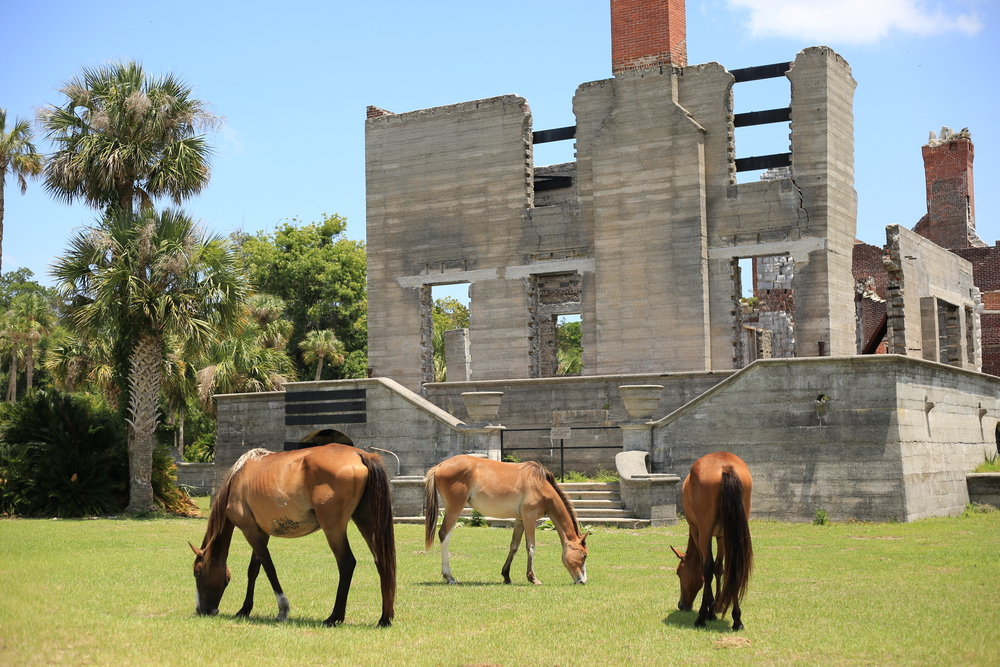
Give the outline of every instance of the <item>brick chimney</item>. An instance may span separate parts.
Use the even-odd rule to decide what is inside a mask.
[[[938,137],[931,131],[929,142],[922,147],[926,184],[927,214],[914,226],[914,231],[944,248],[951,249],[986,246],[975,232],[975,219],[973,177],[974,147],[967,129],[955,133],[945,126]]]
[[[687,65],[685,0],[611,0],[612,66],[613,75],[629,70],[663,66],[683,67]]]

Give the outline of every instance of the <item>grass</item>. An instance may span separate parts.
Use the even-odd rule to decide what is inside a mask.
[[[973,472],[978,473],[985,473],[1000,472],[1000,453],[990,456],[986,456],[985,461],[978,466]]]
[[[248,621],[232,618],[242,601],[249,548],[237,535],[230,559],[234,579],[216,618],[195,617],[189,541],[201,543],[205,519],[0,520],[0,665],[66,664],[71,665],[562,665],[853,665],[1000,664],[1000,607],[995,604],[1000,581],[1000,513],[977,510],[959,517],[925,520],[907,524],[788,524],[753,521],[756,571],[742,609],[746,630],[734,635],[721,620],[700,631],[693,627],[695,613],[676,610],[678,588],[670,545],[684,547],[685,525],[636,531],[597,529],[589,538],[588,585],[574,587],[560,562],[558,535],[547,530],[537,534],[536,572],[546,585],[534,588],[525,581],[523,551],[515,561],[515,585],[501,586],[499,571],[508,548],[509,530],[459,527],[451,543],[453,573],[463,584],[448,587],[440,581],[440,548],[424,553],[422,526],[397,526],[399,585],[395,626],[382,630],[373,627],[379,615],[377,579],[370,555],[353,527],[350,538],[359,562],[343,627],[323,628],[322,621],[330,613],[337,578],[334,562],[320,534],[293,540],[272,539],[272,551],[292,608],[289,622],[275,624],[276,605],[263,575],[259,581],[256,610]]]

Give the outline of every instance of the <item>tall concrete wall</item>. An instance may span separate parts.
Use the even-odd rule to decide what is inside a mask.
[[[870,355],[866,357],[760,360],[654,425],[652,450],[653,472],[686,475],[696,458],[713,451],[729,450],[746,460],[754,477],[754,516],[779,520],[808,521],[820,507],[835,520],[908,520],[960,513],[968,501],[964,475],[982,461],[985,454],[994,451],[1000,392],[999,379],[936,363],[894,355]]]
[[[853,78],[845,61],[826,47],[801,51],[787,74],[792,86],[790,177],[743,185],[735,183],[733,94],[734,76],[719,64],[621,70],[615,78],[580,85],[574,98],[576,163],[533,169],[531,116],[524,98],[511,95],[402,114],[377,111],[366,124],[368,199],[369,304],[369,357],[374,375],[392,377],[416,392],[430,379],[430,285],[470,282],[469,379],[539,378],[549,375],[545,344],[549,313],[539,309],[539,281],[551,274],[573,274],[581,287],[584,375],[722,370],[740,367],[742,330],[735,272],[738,258],[787,255],[794,259],[796,355],[849,354],[856,350],[851,264],[857,202],[853,187]],[[535,182],[551,184],[560,179],[563,187],[535,192]]]

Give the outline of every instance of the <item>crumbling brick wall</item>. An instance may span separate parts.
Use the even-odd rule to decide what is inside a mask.
[[[974,283],[982,293],[982,311],[980,321],[982,356],[982,372],[1000,376],[1000,241],[996,246],[988,247],[953,249],[953,252],[972,263]]]

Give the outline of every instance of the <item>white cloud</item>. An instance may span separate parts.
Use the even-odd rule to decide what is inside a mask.
[[[755,37],[781,37],[810,40],[822,43],[835,42],[869,43],[876,42],[892,31],[925,36],[956,31],[971,35],[982,29],[982,22],[976,13],[959,8],[959,3],[926,2],[919,0],[728,0],[732,7],[750,9],[749,29]]]

